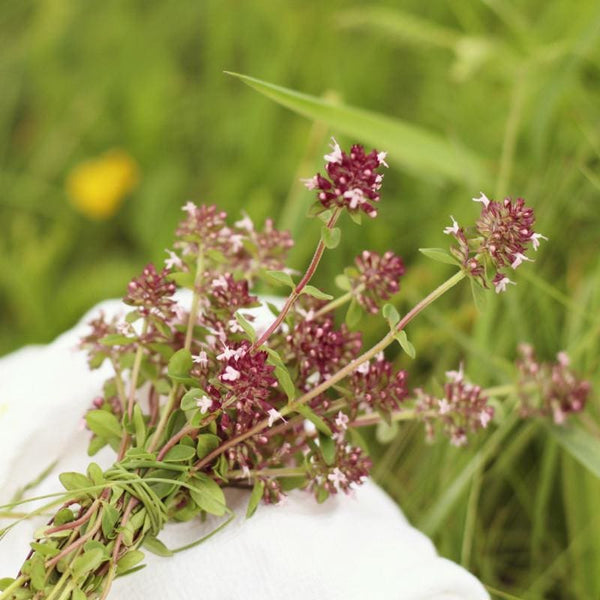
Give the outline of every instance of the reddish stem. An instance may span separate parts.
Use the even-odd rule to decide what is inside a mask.
[[[262,345],[281,324],[289,311],[299,296],[314,274],[317,268],[325,249],[325,242],[321,239],[316,249],[310,264],[305,274],[287,299],[282,309],[277,317],[264,333],[260,337],[259,339],[252,344],[250,351],[254,351]],[[334,211],[326,226],[328,229],[332,229],[340,215],[341,210],[338,206]]]

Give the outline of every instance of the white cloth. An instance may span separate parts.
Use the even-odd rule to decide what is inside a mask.
[[[147,568],[115,581],[111,600],[175,600],[201,597],[205,600],[324,600],[356,600],[365,598],[383,600],[482,600],[490,598],[476,578],[454,563],[438,556],[430,540],[411,526],[391,499],[372,482],[366,483],[351,498],[341,494],[320,506],[306,492],[293,492],[282,506],[260,506],[252,519],[244,520],[247,493],[238,491],[227,495],[237,515],[234,521],[203,544],[166,559],[147,553]],[[89,462],[85,450],[89,435],[81,426],[82,416],[110,372],[108,367],[90,372],[83,353],[74,350],[89,318],[101,308],[109,314],[124,309],[118,301],[109,301],[95,308],[75,327],[48,346],[27,347],[0,360],[0,504],[8,503],[16,490],[34,479],[55,460],[60,460],[53,473],[27,494],[33,496],[62,490],[56,475],[63,470],[84,470]],[[0,577],[15,576],[28,550],[33,531],[49,517],[22,522],[0,542]],[[161,537],[171,548],[190,542],[211,530],[218,521],[209,519],[205,524],[195,522],[168,526]],[[93,458],[104,467],[115,457],[107,448]]]

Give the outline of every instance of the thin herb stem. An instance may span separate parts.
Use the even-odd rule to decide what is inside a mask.
[[[316,312],[314,316],[315,318],[320,317],[326,314],[350,301],[359,294],[365,289],[365,284],[360,284],[360,285],[337,298],[331,301]]]
[[[288,297],[282,309],[279,314],[259,339],[252,344],[250,351],[252,351],[264,344],[274,331],[276,331],[295,302],[301,294],[303,289],[308,283],[316,271],[325,249],[325,243],[322,238],[318,244],[310,264],[303,277]],[[326,226],[329,229],[333,229],[341,213],[341,208],[337,207],[330,218]]]
[[[194,282],[194,287],[192,300],[187,327],[184,348],[190,350],[193,338],[193,330],[196,323],[200,296],[198,290],[202,282],[204,271],[204,254],[203,250],[200,246],[196,263],[196,272]]]
[[[372,358],[382,351],[393,342],[397,333],[402,330],[421,312],[437,299],[461,281],[466,276],[463,271],[459,271],[439,286],[410,310],[400,321],[398,325],[369,350],[314,388],[280,410],[280,414],[284,416],[295,410],[299,406],[305,404],[326,391],[338,382],[356,370],[359,366]],[[257,425],[240,435],[227,441],[194,465],[190,471],[193,472],[201,469],[222,453],[242,441],[259,433],[269,425],[269,419],[262,419]]]
[[[28,580],[28,576],[24,575],[21,575],[0,594],[0,600],[8,600],[12,594],[12,592],[20,588],[22,584]]]

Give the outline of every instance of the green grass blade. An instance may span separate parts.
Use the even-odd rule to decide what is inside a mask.
[[[548,426],[549,431],[564,449],[576,460],[589,471],[600,479],[600,440],[594,437],[583,429],[573,426],[568,427]]]
[[[391,160],[414,173],[431,177],[438,176],[463,183],[467,181],[472,189],[486,188],[490,178],[483,164],[475,155],[466,149],[422,128],[395,118],[329,101],[266,82],[249,76],[227,72],[276,102],[308,118],[327,123],[332,129],[387,151]]]

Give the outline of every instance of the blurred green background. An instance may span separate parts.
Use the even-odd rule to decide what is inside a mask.
[[[98,300],[121,295],[127,282],[148,260],[163,261],[184,201],[217,203],[236,217],[244,209],[258,222],[270,215],[298,236],[292,266],[304,266],[320,233],[318,223],[303,219],[313,196],[296,182],[320,169],[331,135],[345,143],[360,141],[390,152],[379,218],[360,227],[345,220],[342,244],[321,265],[317,283],[331,292],[331,280],[361,249],[394,249],[409,266],[397,304],[404,309],[448,276],[448,268],[425,261],[416,248],[447,244],[441,232],[452,214],[462,223],[472,222],[478,212],[470,199],[482,190],[492,197],[523,196],[537,210],[538,228],[550,238],[535,261],[517,272],[518,285],[477,315],[466,285],[432,308],[408,331],[419,355],[410,368],[416,386],[464,359],[473,378],[485,385],[503,384],[512,377],[516,342],[533,342],[544,359],[566,348],[576,368],[599,387],[600,279],[600,7],[596,1],[456,0],[450,3],[330,1],[129,1],[3,0],[0,11],[0,355],[27,343],[46,342],[71,325]],[[567,445],[539,423],[517,424],[509,420],[465,451],[424,445],[421,432],[407,427],[386,446],[377,446],[375,475],[415,523],[433,537],[441,552],[476,573],[501,598],[600,599],[600,466],[597,395],[579,427],[588,434]],[[305,116],[284,109],[223,70],[239,72],[314,96],[308,100],[275,90],[262,89]],[[379,319],[363,320],[366,339],[375,339],[384,329]],[[73,196],[86,193],[94,198],[73,203]],[[367,114],[342,108],[341,104],[368,110]]]

